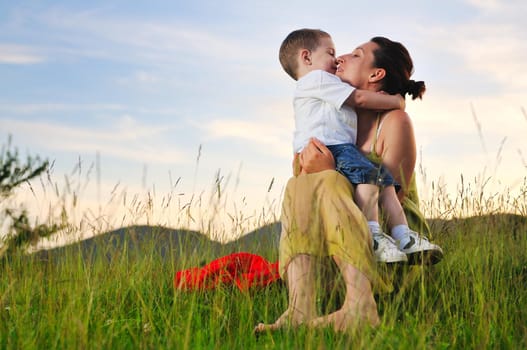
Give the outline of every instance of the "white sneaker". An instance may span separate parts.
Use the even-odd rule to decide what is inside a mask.
[[[373,245],[375,257],[377,262],[389,263],[402,262],[407,262],[408,260],[407,256],[403,251],[399,250],[394,240],[389,236],[382,232],[372,235],[373,241]]]
[[[443,252],[441,247],[428,241],[427,237],[420,236],[417,232],[410,230],[409,232],[409,236],[398,241],[399,249],[407,255],[410,264],[435,264],[441,261],[443,257]]]

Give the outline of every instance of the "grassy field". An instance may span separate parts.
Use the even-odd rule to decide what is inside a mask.
[[[169,254],[159,254],[155,228],[138,245],[106,244],[94,251],[75,245],[48,255],[14,256],[0,265],[0,347],[14,349],[41,348],[157,348],[184,349],[338,349],[343,348],[388,349],[425,348],[444,349],[527,349],[527,219],[521,216],[507,215],[487,215],[460,220],[434,220],[432,225],[436,240],[446,251],[445,259],[436,266],[423,268],[404,268],[390,271],[398,288],[394,293],[377,296],[382,322],[378,329],[365,331],[355,335],[337,334],[330,330],[286,330],[256,338],[251,333],[257,321],[273,321],[286,308],[287,294],[284,284],[276,283],[266,289],[244,293],[231,287],[209,292],[176,292],[171,284],[175,271],[197,265],[237,249],[236,241],[222,249],[212,249],[206,240],[189,239],[192,235],[179,235],[183,241],[170,243]],[[273,237],[278,234],[275,224],[263,234],[270,237],[239,248],[264,256],[272,261],[278,259]],[[339,298],[322,298],[318,306],[331,309]],[[185,249],[186,241],[196,249]]]

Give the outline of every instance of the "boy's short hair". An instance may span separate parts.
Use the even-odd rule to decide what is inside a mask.
[[[285,71],[289,75],[295,80],[297,80],[297,54],[300,49],[307,49],[313,52],[318,46],[322,37],[331,37],[328,33],[318,29],[310,29],[304,28],[292,32],[285,38],[280,47],[279,54],[279,59],[282,66]]]

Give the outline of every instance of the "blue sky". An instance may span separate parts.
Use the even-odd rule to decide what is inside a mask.
[[[61,186],[79,162],[86,172],[100,156],[100,170],[83,191],[84,209],[106,203],[117,186],[130,194],[156,191],[158,198],[174,190],[182,199],[212,189],[218,169],[231,193],[227,210],[256,218],[263,207],[273,204],[274,209],[290,173],[292,119],[291,96],[295,83],[281,70],[277,57],[278,46],[290,31],[303,27],[321,28],[332,34],[338,53],[345,53],[374,36],[382,35],[406,44],[415,62],[415,79],[426,81],[428,89],[423,101],[407,102],[407,109],[414,121],[419,151],[419,166],[425,171],[418,180],[423,198],[431,197],[431,183],[442,183],[455,194],[461,173],[465,179],[489,179],[489,191],[519,190],[526,175],[527,91],[527,27],[524,23],[527,5],[524,1],[383,1],[377,2],[243,1],[133,1],[23,1],[0,1],[0,129],[4,144],[10,134],[19,150],[54,160],[53,179]],[[28,197],[40,217],[49,205],[49,193]]]

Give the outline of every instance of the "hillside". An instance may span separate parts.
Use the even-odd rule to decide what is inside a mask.
[[[203,262],[208,259],[236,252],[244,251],[265,256],[269,259],[273,260],[278,258],[278,248],[280,232],[280,223],[276,222],[257,229],[233,241],[223,244],[210,239],[200,232],[168,228],[160,226],[131,226],[108,232],[70,245],[42,251],[36,253],[40,258],[48,260],[59,260],[62,255],[80,253],[84,259],[92,259],[98,255],[104,256],[109,260],[124,255],[130,257],[149,254],[153,251],[161,260],[166,260],[173,256],[176,261],[180,257],[194,257]],[[527,217],[509,214],[491,215],[449,220],[433,219],[429,221],[434,236],[434,240],[441,241],[452,235],[467,231],[476,225],[485,228],[481,235],[491,235],[500,231],[499,227],[508,227],[512,236],[527,234]]]

